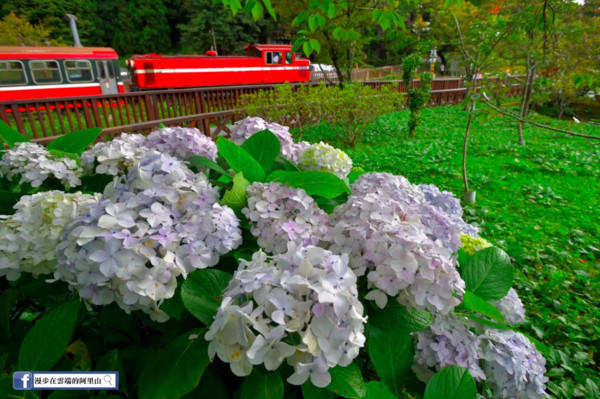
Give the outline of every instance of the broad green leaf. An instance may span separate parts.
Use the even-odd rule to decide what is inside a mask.
[[[207,269],[202,269],[189,274],[187,279],[184,281],[181,292],[181,296],[186,309],[206,325],[212,324],[215,313],[216,314],[221,302],[221,296],[232,277],[227,273],[217,270]]]
[[[276,160],[280,153],[281,149],[281,143],[273,133],[268,130],[264,130],[254,134],[243,143],[241,147],[257,161],[262,167],[264,171],[268,171],[271,167],[272,163]]]
[[[506,323],[505,319],[499,311],[491,304],[482,298],[475,294],[469,291],[466,291],[463,296],[463,301],[461,305],[464,308],[480,314],[484,316],[488,317],[501,323]]]
[[[57,138],[48,144],[47,149],[54,149],[65,152],[80,155],[88,146],[92,145],[99,135],[102,130],[101,128],[91,128],[73,132]]]
[[[359,368],[357,364],[353,362],[346,367],[337,366],[329,370],[331,375],[331,382],[326,388],[341,396],[347,398],[363,398],[366,393],[366,386]]]
[[[38,320],[25,337],[19,351],[18,360],[18,369],[30,371],[49,371],[58,361],[67,348],[73,334],[80,304],[78,300],[73,300],[57,307],[48,312]]]
[[[331,2],[328,7],[328,9],[327,14],[328,18],[333,19],[336,15],[337,11],[337,7],[335,3],[333,2]]]
[[[366,384],[366,394],[363,399],[397,399],[400,395],[394,395],[387,386],[383,382],[379,381],[371,381]]]
[[[475,399],[477,393],[475,383],[467,369],[456,366],[449,366],[436,373],[428,383],[425,392],[424,399]]]
[[[334,38],[334,39],[338,40],[342,38],[341,37],[343,33],[343,28],[339,26],[334,29],[332,34]]]
[[[104,355],[98,359],[94,368],[95,371],[112,371],[116,370],[118,363],[119,349],[112,349]]]
[[[257,1],[255,5],[252,8],[252,9],[251,13],[255,21],[259,19],[263,16],[264,10],[264,8],[261,2]]]
[[[179,336],[156,354],[143,370],[138,382],[138,398],[143,399],[175,399],[193,390],[199,383],[203,373],[209,363],[208,352],[208,343],[204,338],[205,330],[193,330]]]
[[[310,15],[308,10],[305,10],[301,12],[293,19],[292,24],[292,26],[295,26],[300,24],[307,20],[308,16]]]
[[[265,8],[266,8],[270,16],[275,20],[277,19],[276,16],[275,12],[272,5],[271,0],[262,0]]]
[[[461,268],[461,273],[466,285],[466,289],[486,300],[498,300],[505,296],[512,285],[514,272],[508,255],[502,249],[495,247],[490,247],[479,251],[469,258],[465,266]]]
[[[86,344],[80,339],[79,339],[68,346],[60,360],[55,367],[59,370],[86,371],[90,371],[92,368],[92,360]]]
[[[317,19],[315,15],[311,15],[308,19],[308,24],[309,28],[313,33],[317,28],[318,30],[318,24]]]
[[[334,393],[325,388],[320,388],[316,387],[311,383],[310,379],[302,385],[301,390],[302,388],[303,399],[334,399]]]
[[[178,285],[173,296],[165,300],[160,306],[160,310],[164,311],[168,316],[178,320],[180,320],[182,315],[185,310],[185,307],[181,298],[181,285]]]
[[[291,50],[289,50],[293,53],[298,51],[308,39],[305,37],[299,37],[299,38],[295,40]]]
[[[346,192],[349,194],[350,190],[345,182],[338,177],[330,173],[314,171],[290,172],[286,171],[278,170],[273,172],[267,177],[267,181],[278,181],[282,183],[286,183],[292,187],[304,189],[308,195],[319,195],[326,198],[334,198]]]
[[[205,371],[199,384],[193,391],[182,397],[182,399],[227,399],[229,398],[226,387],[222,380],[213,370],[213,368],[209,366]]]
[[[226,191],[222,200],[221,201],[221,205],[226,205],[233,209],[234,211],[239,212],[247,205],[247,196],[246,187],[251,183],[243,177],[243,172],[238,172],[233,178],[233,185],[232,189]]]
[[[280,157],[281,163],[282,161],[285,166],[284,165],[284,170],[291,171],[300,171],[300,169],[293,163],[284,157]]]
[[[414,355],[414,345],[413,340],[408,332],[400,330],[385,330],[372,326],[369,331],[368,340],[368,348],[369,356],[381,381],[386,384],[390,391],[394,393],[397,398],[401,395],[404,383],[406,379],[410,374]]]
[[[382,14],[378,20],[379,24],[384,31],[390,28],[392,23],[391,19],[390,18],[387,14]]]
[[[240,398],[265,399],[283,399],[284,391],[283,381],[281,375],[277,372],[261,375],[255,368],[251,374],[245,378],[240,388]]]
[[[588,399],[600,399],[600,390],[595,382],[589,378],[587,378],[585,383],[586,393],[585,398]]]
[[[307,41],[303,43],[303,51],[306,56],[309,57],[313,50],[311,45],[310,41]]]
[[[15,144],[19,142],[27,142],[31,141],[17,131],[13,129],[0,119],[0,137],[8,146],[10,148],[14,147]]]
[[[10,322],[10,311],[18,296],[18,291],[14,288],[8,288],[0,293],[0,334],[4,339],[8,339],[11,335]],[[0,372],[3,370],[0,368]]]
[[[316,18],[317,24],[320,28],[324,27],[326,23],[326,19],[322,15],[318,15],[317,13]],[[325,12],[327,12],[327,10],[322,11]]]
[[[206,167],[215,171],[223,175],[230,176],[231,175],[215,162],[207,158],[199,156],[193,156],[187,159],[187,161],[191,166],[200,167]]]
[[[75,390],[61,390],[57,391],[53,391],[46,399],[90,399],[90,390],[85,391]],[[104,397],[97,396],[96,398],[101,398],[106,399],[105,395]]]
[[[496,322],[481,318],[473,314],[465,314],[466,317],[470,319],[478,322],[481,324],[498,329],[503,330],[511,330],[512,328],[506,325],[502,324],[500,324]]]
[[[366,173],[365,171],[361,170],[354,170],[356,171],[351,171],[348,176],[349,183],[351,184],[355,182],[359,177]]]
[[[252,9],[258,1],[259,0],[246,0],[245,3],[244,8],[244,12],[248,14],[250,14],[252,10]]]
[[[320,53],[321,47],[319,41],[315,39],[310,39],[311,46],[316,53]]]
[[[232,169],[236,172],[243,171],[245,176],[250,182],[263,181],[265,177],[265,172],[258,161],[257,161],[247,152],[239,146],[232,142],[220,136],[216,143],[220,154],[229,164]]]
[[[410,311],[403,305],[396,303],[389,303],[383,310],[375,307],[370,307],[368,311],[369,321],[370,324],[384,330],[391,330],[397,332],[401,331],[410,332],[416,332],[424,329],[430,325],[433,321],[433,317],[430,312],[421,310],[413,309]]]

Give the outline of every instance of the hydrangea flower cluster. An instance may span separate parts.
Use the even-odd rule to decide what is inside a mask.
[[[56,257],[55,252],[59,237],[64,226],[75,218],[80,212],[85,212],[100,199],[100,194],[91,195],[79,193],[69,194],[59,191],[47,191],[21,197],[19,201],[15,206],[16,213],[0,221],[0,276],[4,276],[11,281],[17,280],[22,272],[31,273],[35,276],[52,273],[56,267]]]
[[[151,133],[146,139],[145,146],[151,149],[168,154],[181,160],[184,160],[192,156],[197,155],[205,157],[214,161],[217,157],[217,149],[216,145],[212,139],[204,134],[199,130],[195,128],[169,127],[165,127]]]
[[[241,233],[238,219],[230,208],[217,204],[217,190],[209,184],[205,176],[191,172],[182,162],[166,154],[150,151],[134,164],[127,176],[117,177],[105,190],[104,199],[64,229],[63,238],[57,249],[59,264],[55,273],[55,279],[67,281],[88,302],[98,305],[108,304],[114,301],[127,312],[138,309],[148,313],[155,320],[166,320],[166,315],[158,309],[163,300],[173,296],[178,275],[185,276],[193,270],[213,266],[218,263],[219,256],[241,245]]]
[[[507,322],[513,324],[517,324],[522,323],[525,319],[525,310],[522,302],[517,293],[515,289],[510,288],[508,292],[504,297],[497,301],[489,302],[498,309]]]
[[[124,133],[108,142],[101,142],[96,144],[81,154],[81,162],[86,173],[91,173],[106,174],[116,176],[126,173],[133,164],[145,153],[150,150],[145,146],[146,139],[143,135],[137,134],[128,134]]]
[[[347,177],[352,168],[352,160],[346,153],[327,144],[320,142],[320,143],[312,145],[303,151],[298,156],[298,165],[302,170],[311,171],[321,171],[331,173],[343,179]]]
[[[240,145],[255,133],[267,129],[271,131],[279,140],[281,144],[281,155],[292,162],[297,163],[299,154],[311,145],[306,142],[294,143],[292,135],[289,131],[289,127],[283,126],[276,123],[269,123],[258,117],[248,117],[234,124],[231,130],[230,140],[236,144]]]
[[[291,188],[276,182],[262,183],[257,182],[247,187],[248,201],[248,207],[242,210],[246,217],[253,223],[251,231],[257,239],[260,246],[270,253],[275,254],[286,252],[288,242],[293,242],[305,245],[318,245],[327,232],[328,215],[318,207],[313,198],[306,194],[303,189]]]
[[[360,177],[352,186],[354,194],[349,197],[347,202],[337,207],[331,217],[331,229],[326,239],[331,243],[330,250],[335,253],[347,253],[351,261],[351,266],[359,276],[366,271],[370,286],[376,288],[367,295],[366,299],[375,300],[378,306],[385,307],[388,295],[397,298],[399,302],[407,306],[447,314],[451,309],[459,304],[465,285],[456,269],[457,262],[450,243],[458,241],[460,230],[453,230],[448,217],[426,202],[420,190],[403,178],[391,175],[369,174]]]
[[[212,360],[216,354],[222,361],[229,363],[232,371],[239,376],[250,375],[253,365],[263,364],[267,370],[275,370],[285,359],[294,369],[294,373],[287,379],[291,384],[300,385],[310,378],[314,386],[324,387],[329,384],[331,377],[328,370],[337,365],[346,366],[352,362],[365,342],[363,308],[358,298],[355,275],[348,266],[347,256],[338,256],[319,247],[298,245],[290,243],[288,252],[271,258],[261,251],[255,253],[250,262],[242,261],[227,289],[215,319],[205,337],[209,342],[209,355]]]
[[[510,330],[499,330],[471,323],[465,318],[458,315],[436,316],[428,329],[414,334],[417,339],[413,369],[420,380],[427,381],[433,374],[432,369],[439,370],[448,365],[454,365],[466,367],[476,381],[486,380],[494,393],[494,398],[509,399],[540,399],[546,397],[545,386],[548,380],[545,376],[545,359],[528,339],[521,334]]]
[[[81,167],[78,166],[76,161],[68,157],[59,157],[54,155],[44,147],[35,143],[25,142],[15,143],[13,148],[6,150],[0,162],[0,176],[10,179],[14,177],[21,177],[18,184],[29,183],[33,187],[39,187],[47,178],[53,178],[61,182],[64,186],[75,187],[81,185],[80,177],[83,171]]]
[[[461,244],[461,248],[467,255],[472,256],[477,252],[481,250],[492,246],[492,244],[483,238],[476,236],[472,236],[465,234],[460,235]]]
[[[452,219],[452,223],[465,234],[472,237],[478,236],[479,228],[465,222],[462,217],[463,215],[463,210],[459,200],[455,197],[453,193],[446,191],[442,191],[434,185],[425,185],[423,184],[418,186],[423,193],[427,201],[432,205],[447,214]]]

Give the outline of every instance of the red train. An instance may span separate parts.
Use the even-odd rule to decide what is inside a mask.
[[[90,47],[0,47],[0,101],[53,98],[122,93],[125,89],[120,74],[117,52],[110,48]]]
[[[0,101],[55,98],[124,93],[124,85],[121,77],[117,53],[111,48],[87,47],[0,47]],[[296,58],[289,45],[254,45],[245,47],[248,54],[244,56],[217,56],[215,52],[209,52],[204,56],[163,56],[155,54],[133,56],[126,61],[131,71],[133,88],[141,90],[209,86],[294,82],[304,82],[309,80],[309,60]]]

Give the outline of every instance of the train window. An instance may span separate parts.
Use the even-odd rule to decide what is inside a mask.
[[[265,60],[266,64],[281,64],[283,60],[282,59],[282,53],[280,52],[266,52],[266,56]]]
[[[33,77],[34,83],[42,84],[61,83],[62,81],[60,73],[59,66],[57,61],[48,60],[46,61],[30,61],[29,64]]]
[[[114,79],[115,77],[115,73],[114,66],[112,61],[110,61],[106,63],[108,67],[108,70],[109,78]]]
[[[23,63],[19,61],[0,61],[0,85],[23,85],[27,84],[27,80],[24,69]]]
[[[92,72],[91,63],[86,60],[69,60],[65,61],[65,65],[67,80],[70,82],[92,82]]]
[[[293,63],[293,56],[291,52],[287,52],[285,58],[287,66]]]

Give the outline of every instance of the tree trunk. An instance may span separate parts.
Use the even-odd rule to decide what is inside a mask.
[[[472,120],[474,111],[474,103],[472,98],[469,105],[469,114],[466,128],[464,137],[463,148],[462,168],[463,176],[464,187],[465,191],[463,200],[466,202],[472,203],[475,201],[475,197],[474,193],[469,190],[467,171],[467,157],[468,139]]]
[[[533,82],[535,74],[537,63],[533,63],[531,57],[528,53],[527,58],[527,67],[526,80],[524,90],[522,96],[519,115],[522,119],[528,115],[530,108],[530,101],[532,92]],[[518,122],[518,143],[520,146],[524,146],[525,142],[523,134],[523,122]]]

